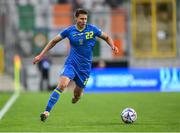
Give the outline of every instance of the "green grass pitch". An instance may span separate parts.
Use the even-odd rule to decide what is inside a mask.
[[[76,104],[72,104],[71,101],[72,93],[64,93],[52,111],[49,118],[44,123],[39,120],[39,115],[44,109],[50,94],[51,93],[29,93],[25,92],[27,93],[22,93],[15,103],[6,114],[0,121],[0,131],[3,132],[9,131],[20,132],[29,132],[27,131],[36,132],[64,132],[68,131],[75,132],[79,131],[88,132],[122,132],[126,131],[141,132],[176,132],[180,131],[180,93],[92,93],[88,93],[84,94],[81,100]],[[121,111],[127,107],[131,107],[135,109],[138,115],[137,121],[132,124],[125,124],[121,121],[120,116]],[[5,93],[0,93],[0,110],[3,105],[10,95]]]

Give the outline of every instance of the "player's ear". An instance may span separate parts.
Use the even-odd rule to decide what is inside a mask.
[[[77,17],[75,15],[74,18],[75,22],[77,22]]]

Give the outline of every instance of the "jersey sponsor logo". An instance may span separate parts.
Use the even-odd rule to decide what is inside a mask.
[[[73,37],[77,36],[77,34],[73,34]]]
[[[76,35],[81,36],[85,33],[80,33]]]
[[[73,34],[73,37],[77,36],[81,36],[85,34],[84,33],[80,33],[76,34],[77,33]]]

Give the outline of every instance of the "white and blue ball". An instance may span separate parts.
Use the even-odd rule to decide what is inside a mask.
[[[121,116],[121,118],[124,123],[130,123],[128,124],[135,122],[137,118],[137,114],[135,110],[131,108],[126,108],[122,111]]]

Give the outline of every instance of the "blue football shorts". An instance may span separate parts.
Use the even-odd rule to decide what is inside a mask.
[[[86,85],[89,77],[89,73],[88,75],[87,73],[76,70],[72,65],[65,65],[63,69],[60,74],[60,76],[65,76],[69,78],[74,81],[75,81],[76,85],[80,87],[81,88],[85,88]]]

